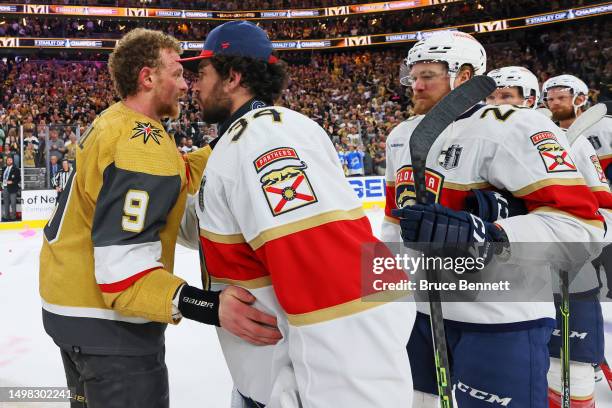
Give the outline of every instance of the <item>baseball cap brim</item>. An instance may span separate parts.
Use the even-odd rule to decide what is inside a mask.
[[[210,58],[214,55],[213,51],[207,50],[203,50],[199,55],[192,57],[183,58],[176,60],[183,65],[184,68],[192,72],[197,72],[201,60]]]

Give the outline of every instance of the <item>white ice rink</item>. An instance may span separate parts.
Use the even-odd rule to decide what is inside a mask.
[[[0,386],[65,386],[65,379],[58,349],[44,331],[42,326],[40,300],[38,293],[38,257],[42,236],[41,230],[24,230],[18,231],[0,231],[0,327],[4,327],[0,332]],[[169,368],[171,407],[228,408],[232,383],[213,328],[185,320],[177,326],[168,328],[166,336],[167,364]],[[175,273],[195,285],[201,284],[197,252],[177,246]],[[604,312],[608,360],[612,361],[612,304],[604,303]],[[612,393],[603,380],[597,386],[597,408],[612,407]],[[21,405],[0,402],[0,407],[68,407],[68,403],[25,403]],[[383,215],[381,210],[372,210],[367,213],[371,220],[374,231],[379,231]]]

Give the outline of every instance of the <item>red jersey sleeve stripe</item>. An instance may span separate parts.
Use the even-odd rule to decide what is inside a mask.
[[[152,271],[157,269],[161,269],[161,267],[155,267],[138,273],[132,276],[120,281],[109,284],[100,284],[98,285],[101,291],[105,293],[115,293],[120,292],[125,290],[141,278]]]
[[[395,195],[395,184],[391,185],[387,184],[386,186],[385,207],[385,215],[390,218],[396,219],[397,221],[397,218],[392,216],[391,214],[391,210],[397,208],[396,206]]]
[[[603,221],[602,217],[598,212],[599,205],[595,196],[586,185],[551,185],[539,189],[521,197],[525,202],[526,207],[530,212],[542,207],[549,207],[588,221]]]
[[[206,269],[210,276],[214,278],[244,281],[248,281],[269,275],[264,266],[253,254],[251,247],[246,243],[223,243],[212,241],[206,237],[200,236],[201,242],[205,256]],[[226,265],[232,265],[231,270]]]
[[[332,222],[267,242],[256,251],[257,256],[270,272],[275,291],[281,305],[288,314],[295,315],[317,311],[349,302],[374,293],[367,281],[374,276],[381,276],[385,281],[407,279],[406,275],[401,271],[390,271],[380,275],[372,275],[371,258],[380,254],[391,256],[386,246],[373,237],[367,216],[356,220],[347,220]]]

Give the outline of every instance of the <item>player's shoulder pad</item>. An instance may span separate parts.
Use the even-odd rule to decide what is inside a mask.
[[[393,145],[397,145],[405,143],[405,142],[412,133],[416,127],[421,121],[424,117],[424,115],[414,115],[405,120],[401,122],[396,126],[392,129],[387,138],[387,146],[393,148],[392,144]]]

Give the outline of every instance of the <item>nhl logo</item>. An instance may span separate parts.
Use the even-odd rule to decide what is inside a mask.
[[[595,150],[599,150],[602,146],[598,136],[594,135],[588,137],[587,138],[592,145]]]
[[[463,148],[457,144],[453,144],[446,149],[442,151],[439,159],[439,163],[444,169],[449,170],[456,168],[458,166],[462,151]]]

